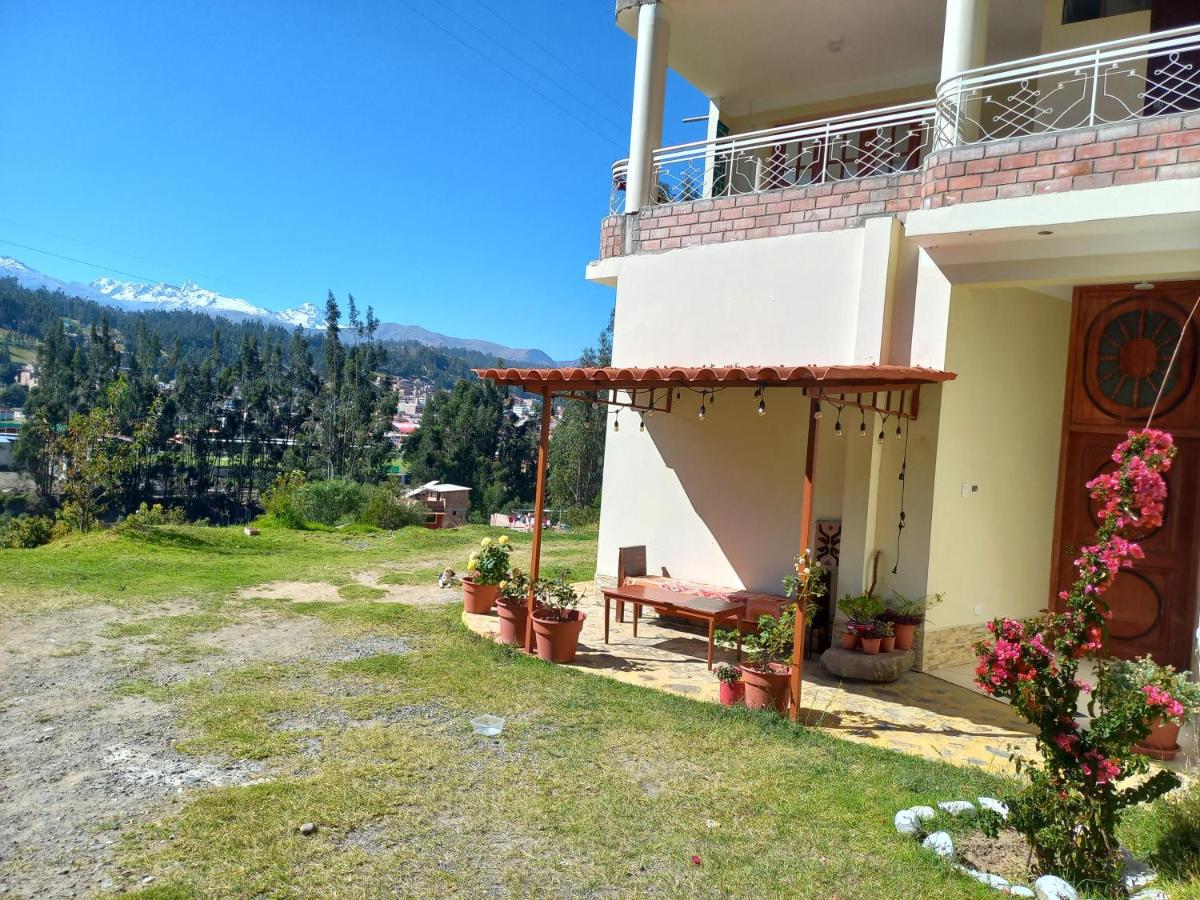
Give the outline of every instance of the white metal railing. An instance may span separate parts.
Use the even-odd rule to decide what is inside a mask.
[[[941,148],[1119,122],[1200,109],[1200,26],[1191,26],[974,69],[940,83],[937,94],[937,148]]]
[[[652,155],[652,194],[646,206],[900,173],[917,169],[931,150],[1118,122],[1200,109],[1200,25],[1103,43],[970,70],[940,83],[935,101],[915,103],[657,149]],[[613,214],[624,212],[628,159],[613,164],[610,209]]]
[[[812,185],[915,170],[932,146],[934,104],[924,102],[723,137],[709,141],[698,141],[654,150],[652,158],[652,193],[647,206],[764,191],[799,185]],[[615,213],[623,211],[626,160],[614,164],[610,209]]]

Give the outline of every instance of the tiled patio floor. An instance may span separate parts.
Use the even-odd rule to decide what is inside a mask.
[[[1015,749],[1032,750],[1028,728],[1007,706],[939,678],[911,671],[893,684],[843,682],[825,672],[817,659],[806,660],[801,704],[805,722],[852,740],[958,764],[1003,771],[1011,769],[1010,753]],[[718,683],[706,666],[706,634],[673,624],[663,628],[646,610],[634,640],[629,619],[633,611],[627,607],[625,624],[612,623],[609,645],[603,643],[603,600],[588,584],[586,594],[580,608],[587,613],[578,655],[573,667],[615,679],[680,694],[699,700],[717,701]],[[498,632],[497,616],[464,614],[464,623],[478,634],[494,637]],[[733,662],[733,654],[718,652],[718,658]]]

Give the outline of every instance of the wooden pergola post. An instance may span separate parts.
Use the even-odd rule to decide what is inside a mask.
[[[798,553],[802,554],[811,549],[813,489],[816,455],[816,442],[819,420],[816,416],[818,400],[810,396],[804,475],[801,503],[801,527]],[[803,652],[805,636],[805,607],[808,599],[802,591],[797,590],[797,599],[791,673],[789,714],[792,721],[799,721],[803,670]]]
[[[535,495],[535,515],[532,535],[531,558],[529,574],[530,586],[527,602],[526,630],[524,648],[527,653],[534,653],[533,616],[535,607],[534,588],[540,574],[540,560],[545,500],[545,487],[548,452],[549,428],[552,415],[552,393],[550,387],[543,387],[542,398]]]

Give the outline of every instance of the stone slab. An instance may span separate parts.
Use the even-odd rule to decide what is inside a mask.
[[[860,651],[849,651],[836,646],[826,650],[820,657],[820,663],[832,674],[842,678],[874,682],[890,682],[895,681],[912,668],[915,661],[915,653],[911,650],[897,650],[889,653],[867,654]]]

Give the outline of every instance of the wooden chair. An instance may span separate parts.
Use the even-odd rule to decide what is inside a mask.
[[[618,549],[617,586],[622,588],[627,577],[638,576],[645,576],[647,572],[647,557],[645,544],[638,546],[624,547]],[[618,600],[616,606],[616,618],[619,623],[623,623],[624,602]]]

